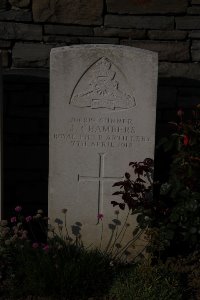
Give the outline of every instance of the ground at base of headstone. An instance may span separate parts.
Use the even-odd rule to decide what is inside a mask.
[[[44,297],[38,296],[30,296],[32,295],[28,296],[24,298],[20,297],[20,298],[14,300],[65,300],[69,299],[65,297],[60,297],[58,298],[49,296],[49,297],[42,296]],[[103,296],[101,297],[90,297],[86,299],[88,300],[110,300],[112,299],[108,296]],[[2,300],[12,300],[13,298],[12,299],[4,298],[0,298]],[[76,299],[79,300],[83,300],[81,299]]]
[[[113,281],[112,284],[106,294],[102,296],[84,297],[86,296],[79,297],[73,296],[73,293],[70,297],[64,296],[66,297],[47,296],[49,297],[31,296],[16,298],[0,298],[3,300],[72,300],[153,300],[157,299],[162,300],[198,300],[193,291],[189,290],[183,285],[184,283],[180,276],[176,271],[172,272],[166,265],[160,264],[153,266],[150,264],[150,260],[146,260],[134,266],[130,266],[120,271]],[[77,290],[74,290],[75,295]]]
[[[0,299],[3,300],[153,300],[157,299],[162,300],[194,300],[199,298],[192,298],[192,292],[191,287],[185,286],[180,274],[175,268],[171,269],[166,265],[160,262],[153,264],[150,258],[141,260],[137,263],[129,264],[121,264],[114,262],[108,257],[97,251],[86,250],[79,246],[66,247],[58,238],[53,252],[52,246],[48,247],[43,245],[42,247],[35,243],[25,249],[20,246],[18,250],[14,245],[5,247],[0,242],[0,262],[1,272]]]
[[[191,272],[187,274],[187,261],[179,262],[186,267],[179,271],[177,260],[171,269],[166,265],[158,260],[153,262],[151,256],[131,263],[123,263],[102,252],[97,249],[88,249],[83,247],[78,238],[74,245],[69,238],[64,240],[57,235],[53,227],[48,228],[53,236],[45,241],[45,235],[38,235],[38,225],[42,230],[47,230],[46,226],[48,219],[43,214],[42,210],[38,210],[35,216],[30,216],[23,217],[23,210],[21,206],[16,206],[14,215],[8,221],[3,219],[0,223],[0,300],[134,300],[152,300],[156,299],[165,300],[194,300],[199,298],[192,297],[196,292],[196,284],[194,289],[190,281],[195,284],[199,276],[191,278],[192,274]],[[199,268],[200,254],[197,254],[188,261],[195,261],[194,270],[198,272]],[[55,220],[58,229],[63,229],[64,225],[60,219]],[[189,275],[186,283],[182,278],[182,274]],[[63,209],[64,218],[67,213],[67,209]],[[28,231],[30,232],[32,241],[28,239]],[[160,298],[156,298],[159,293]]]

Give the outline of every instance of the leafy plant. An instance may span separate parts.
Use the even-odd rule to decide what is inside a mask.
[[[29,248],[23,254],[19,252],[15,255],[16,260],[14,265],[15,267],[15,276],[9,285],[12,287],[12,297],[24,297],[29,295],[40,296],[50,296],[54,299],[87,299],[90,297],[104,295],[113,281],[115,268],[111,266],[109,257],[105,257],[99,251],[87,251],[76,246],[64,245],[62,248],[60,243],[57,240],[54,245],[50,245],[50,249],[48,253],[45,253],[41,248],[34,251]]]
[[[151,206],[153,200],[152,195],[152,187],[153,165],[153,160],[147,157],[144,161],[140,162],[131,162],[129,165],[133,167],[136,178],[131,178],[131,175],[129,173],[125,173],[125,180],[119,182],[115,182],[113,186],[119,186],[121,191],[114,192],[113,195],[121,195],[123,202],[111,201],[111,203],[114,207],[118,205],[120,209],[124,210],[126,205],[127,205],[132,214],[138,214],[137,220],[141,228],[145,228],[149,224],[148,211]]]
[[[165,256],[183,254],[189,253],[200,248],[200,175],[199,177],[200,163],[200,104],[193,112],[193,120],[184,121],[184,111],[178,110],[179,123],[170,123],[175,127],[175,132],[167,138],[163,138],[159,143],[159,147],[164,147],[165,151],[173,151],[172,162],[170,166],[170,172],[168,181],[160,186],[160,183],[152,183],[153,165],[153,160],[147,158],[142,162],[134,162],[130,163],[134,170],[136,179],[130,177],[128,173],[125,174],[125,180],[115,183],[114,186],[120,186],[120,191],[113,193],[116,195],[121,195],[123,202],[112,201],[112,204],[122,209],[127,205],[133,214],[138,214],[137,220],[141,228],[149,228],[148,232],[151,242],[151,251],[161,252],[165,251]]]
[[[174,258],[168,258],[166,265],[169,270],[178,274],[183,278],[185,286],[187,287],[187,289],[188,299],[190,295],[192,300],[193,299],[200,299],[200,255],[199,251],[196,251],[186,256],[181,256]]]
[[[1,221],[0,226],[0,298],[13,299],[25,298],[29,296],[38,296],[50,297],[50,299],[87,299],[94,296],[102,296],[107,292],[115,276],[117,265],[112,261],[110,256],[105,254],[98,250],[85,249],[82,244],[78,233],[73,240],[69,235],[66,226],[66,217],[67,209],[63,210],[64,216],[64,222],[59,219],[55,219],[55,227],[51,224],[48,229],[50,233],[49,237],[46,236],[46,241],[39,240],[40,235],[36,236],[34,230],[39,228],[36,225],[40,226],[40,231],[47,230],[47,219],[44,215],[41,210],[34,217],[30,216],[24,217],[21,212],[22,208],[18,206],[15,209],[16,214],[11,218],[9,223],[5,220]],[[30,229],[25,231],[24,227]],[[29,236],[30,231],[31,239]]]
[[[168,247],[171,247],[173,252],[177,249],[176,254],[185,253],[189,253],[200,248],[200,178],[199,174],[200,166],[200,106],[197,106],[193,113],[192,119],[185,121],[184,118],[184,112],[181,110],[178,111],[179,123],[172,123],[175,129],[175,131],[170,137],[162,139],[159,146],[163,146],[165,151],[173,151],[172,162],[170,168],[169,180],[166,185],[161,186],[161,190],[160,197],[161,201],[167,204],[167,215],[163,222],[159,222],[160,229],[160,233],[167,243]]]
[[[143,263],[132,267],[126,272],[121,274],[118,278],[115,283],[112,287],[110,293],[111,299],[122,300],[155,300],[159,299],[166,300],[177,300],[182,299],[183,293],[183,288],[176,273],[168,270],[164,265],[152,266],[147,263]]]

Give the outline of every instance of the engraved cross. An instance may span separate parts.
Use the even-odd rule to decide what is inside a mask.
[[[78,182],[98,182],[98,200],[97,219],[97,224],[99,223],[99,219],[98,217],[103,211],[103,194],[104,182],[108,182],[112,181],[114,182],[118,180],[122,180],[123,177],[108,177],[104,176],[104,161],[105,153],[99,153],[99,159],[98,176],[94,177],[90,176],[80,176],[78,173]]]

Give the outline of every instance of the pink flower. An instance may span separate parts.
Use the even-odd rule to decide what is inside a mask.
[[[31,221],[32,220],[32,216],[27,216],[25,219],[27,223]]]
[[[20,206],[16,206],[15,209],[16,212],[20,212],[22,209],[22,207]]]
[[[102,220],[103,218],[103,214],[99,213],[97,217],[99,219],[97,220]]]
[[[12,222],[10,223],[15,223],[17,221],[16,217],[11,217],[10,221]]]
[[[39,246],[40,245],[36,242],[32,244],[32,248],[37,249]]]
[[[49,245],[44,245],[43,248],[44,251],[47,252],[49,251]]]

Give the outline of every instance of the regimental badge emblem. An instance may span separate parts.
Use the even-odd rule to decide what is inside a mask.
[[[135,106],[136,104],[132,89],[129,86],[128,81],[125,75],[106,57],[102,57],[90,66],[84,73],[78,81],[72,93],[70,100],[71,105],[83,108],[100,109],[102,108],[112,110],[116,110],[129,109]]]

